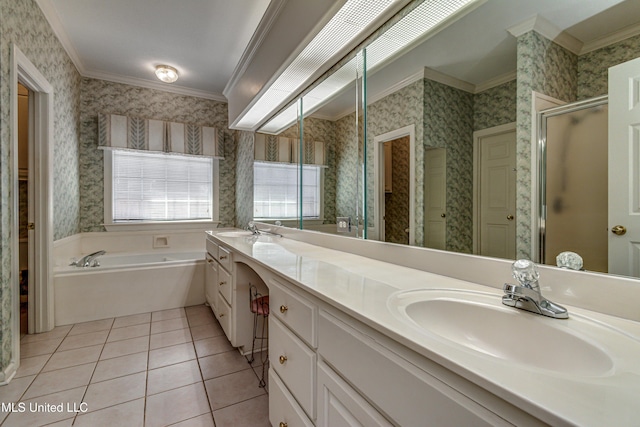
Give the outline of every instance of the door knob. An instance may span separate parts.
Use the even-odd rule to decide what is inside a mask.
[[[617,225],[611,228],[612,233],[613,233],[620,236],[625,234],[627,230],[625,229],[627,228],[621,225]]]
[[[515,218],[514,217],[513,215],[507,215],[507,220],[511,221]]]
[[[444,214],[443,212],[440,216],[443,218],[447,217],[446,216],[445,212]]]

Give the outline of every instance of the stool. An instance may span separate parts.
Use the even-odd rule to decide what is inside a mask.
[[[268,359],[268,351],[264,351],[264,347],[263,343],[268,339],[267,319],[269,314],[269,295],[264,296],[259,293],[257,287],[249,284],[250,310],[254,315],[253,330],[253,339],[252,343],[251,356],[247,363],[251,364],[254,360],[255,348],[256,341],[260,341],[262,369],[262,375],[259,383],[259,387],[265,387],[265,366]],[[260,335],[257,335],[258,331],[258,326],[260,315],[263,319],[262,326]]]

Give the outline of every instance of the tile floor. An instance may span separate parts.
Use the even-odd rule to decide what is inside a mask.
[[[8,407],[0,408],[0,425],[4,426],[149,426],[217,426],[269,426],[267,389],[258,387],[258,380],[262,370],[259,354],[252,366],[230,344],[208,306],[190,307],[102,320],[59,327],[47,333],[24,336],[21,342],[21,367],[9,385],[0,387],[0,403],[16,402],[15,411],[10,413]],[[24,404],[25,412],[19,412],[18,402]],[[62,412],[53,411],[62,403]]]

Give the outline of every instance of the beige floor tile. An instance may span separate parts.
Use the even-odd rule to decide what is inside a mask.
[[[205,380],[225,375],[247,369],[249,366],[248,362],[245,357],[235,350],[230,351],[213,355],[199,358],[202,375]]]
[[[149,347],[149,337],[139,337],[137,338],[129,339],[105,344],[100,360],[112,358],[147,351]]]
[[[211,406],[214,411],[231,405],[237,403],[265,394],[265,390],[258,387],[258,382],[252,368],[246,370],[204,381]]]
[[[48,340],[56,338],[60,338],[66,336],[68,332],[69,332],[73,325],[62,326],[56,327],[50,331],[42,333],[26,335],[21,338],[21,344],[25,344],[39,341]]]
[[[155,334],[150,336],[150,349],[156,349],[184,343],[191,342],[192,340],[191,334],[189,329],[180,329],[178,330],[172,331]]]
[[[142,427],[144,423],[144,418],[145,398],[135,400],[120,404],[96,411],[78,415],[73,426],[84,427],[111,427],[115,426]]]
[[[52,339],[39,341],[23,344],[21,344],[20,348],[20,352],[21,358],[25,358],[32,357],[40,355],[49,354],[53,353],[58,347],[63,340],[63,337],[59,337]]]
[[[215,427],[215,426],[211,412],[203,415],[196,417],[171,425],[171,427]]]
[[[95,345],[97,346],[86,347],[65,351],[58,351],[53,354],[43,369],[43,372],[51,371],[63,368],[85,364],[92,362],[97,362],[103,347],[102,345]]]
[[[269,427],[269,407],[267,394],[223,408],[213,412],[216,427],[234,427],[238,426],[249,427]]]
[[[192,343],[191,342],[153,350],[149,351],[149,362],[148,369],[153,369],[173,364],[195,359],[196,355]]]
[[[155,394],[176,388],[202,381],[202,378],[197,360],[190,360],[190,361],[179,363],[148,371],[147,390],[147,395]]]
[[[145,396],[146,380],[146,372],[139,373],[117,378],[97,383],[93,383],[89,385],[83,401],[87,403],[89,412],[91,412],[129,401],[141,398]]]
[[[211,310],[208,312],[197,313],[188,317],[189,323],[191,327],[209,324],[218,324],[218,322],[214,316]]]
[[[112,329],[111,330],[107,339],[107,342],[121,341],[122,340],[145,336],[148,336],[150,332],[150,324],[146,323],[142,324]]]
[[[227,338],[224,334],[223,336],[214,337],[196,341],[194,343],[198,356],[198,357],[202,357],[234,350]]]
[[[153,323],[154,322],[173,319],[186,317],[185,309],[181,308],[174,308],[176,309],[171,309],[160,311],[153,312],[151,318]]]
[[[106,340],[110,330],[104,330],[100,331],[83,334],[68,336],[63,340],[58,350],[58,351],[65,350],[69,350],[73,349],[101,344],[104,344]]]
[[[30,403],[41,405],[49,404],[54,405],[63,404],[64,412],[38,411],[32,412],[28,410],[22,413],[14,413],[10,414],[2,425],[4,427],[30,427],[46,425],[73,418],[76,414],[72,412],[66,412],[67,403],[72,410],[74,405],[78,408],[82,401],[82,397],[85,391],[86,387],[83,386],[47,395],[24,401],[28,409]],[[65,423],[60,424],[65,426]]]
[[[109,330],[112,326],[114,319],[110,318],[111,319],[106,319],[94,321],[75,324],[70,331],[68,335],[73,335],[84,334],[99,331],[105,330]]]
[[[88,364],[60,369],[50,372],[40,373],[35,379],[24,395],[24,399],[27,399],[59,392],[64,390],[68,390],[89,384],[90,379],[96,364],[90,363]]]
[[[112,328],[118,328],[146,323],[150,323],[151,319],[151,313],[141,313],[143,314],[138,314],[127,316],[120,317],[116,318],[113,324]]]
[[[217,323],[209,323],[197,326],[190,326],[192,336],[194,341],[213,337],[220,336],[224,335],[224,332],[220,325],[216,322]]]
[[[99,382],[136,373],[146,371],[147,365],[148,353],[146,352],[137,353],[128,355],[99,361],[97,365],[94,373],[91,379],[91,383]]]
[[[52,355],[46,355],[37,356],[26,358],[20,359],[20,366],[14,378],[19,378],[27,376],[34,375],[40,372],[51,356]]]
[[[211,311],[211,307],[207,305],[201,304],[203,305],[200,305],[185,307],[185,311],[187,315],[188,316],[199,313]]]
[[[188,328],[189,326],[186,317],[181,317],[177,318],[171,319],[154,322],[152,322],[151,327],[151,334],[155,334],[165,332],[182,329]]]
[[[73,424],[74,418],[70,418],[68,419],[56,422],[51,424],[47,424],[46,427],[71,427]]]
[[[5,403],[18,402],[21,398],[34,379],[36,375],[31,375],[31,376],[19,378],[15,378],[8,384],[0,387],[0,402]]]
[[[156,427],[168,425],[193,418],[210,412],[203,383],[198,383],[175,389],[147,397],[146,412],[146,427]]]

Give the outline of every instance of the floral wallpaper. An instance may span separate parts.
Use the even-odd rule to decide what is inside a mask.
[[[532,91],[536,91],[567,102],[575,101],[577,96],[577,85],[578,57],[572,53],[540,35],[536,31],[531,31],[518,37],[517,42],[517,149],[516,218],[516,257],[521,258],[531,258],[531,233],[532,225],[531,210],[532,206],[531,193],[531,147],[534,142],[531,139]]]
[[[231,226],[235,225],[235,193],[236,189],[235,174],[235,143],[234,136],[227,128],[227,105],[223,102],[175,94],[167,92],[83,77],[81,89],[80,175],[80,228],[82,232],[104,231],[102,224],[104,220],[103,151],[98,149],[97,113],[117,114],[161,120],[189,123],[225,129],[224,136],[224,159],[219,160],[220,174],[220,219],[223,225]]]
[[[493,127],[514,122],[516,121],[516,106],[517,82],[514,78],[514,80],[507,82],[474,95],[473,106],[473,130],[476,131]]]
[[[11,304],[13,279],[10,275],[12,258],[19,255],[11,253],[11,229],[13,213],[11,207],[13,179],[17,171],[12,170],[11,157],[12,138],[9,126],[11,89],[9,85],[11,45],[15,43],[54,88],[54,125],[53,170],[54,204],[53,208],[54,238],[58,239],[77,233],[79,228],[79,182],[78,159],[80,76],[34,0],[0,0],[0,16],[2,20],[0,32],[0,232],[3,237],[0,242],[0,262],[1,266],[0,281],[0,370],[4,369],[11,360],[11,326],[13,314]]]
[[[253,172],[254,150],[254,132],[239,131],[234,134],[237,141],[237,155],[236,180],[235,184],[236,192],[236,214],[235,225],[244,229],[253,218]]]
[[[578,93],[577,100],[583,100],[602,95],[608,94],[608,68],[628,61],[635,58],[640,57],[640,35],[636,35],[622,41],[582,55],[578,58]]]
[[[393,243],[408,244],[408,234],[405,230],[409,227],[409,208],[410,196],[409,191],[410,177],[409,173],[410,161],[410,140],[408,135],[395,140],[387,142],[391,145],[391,154],[392,160],[391,177],[392,191],[385,193],[385,241]]]

